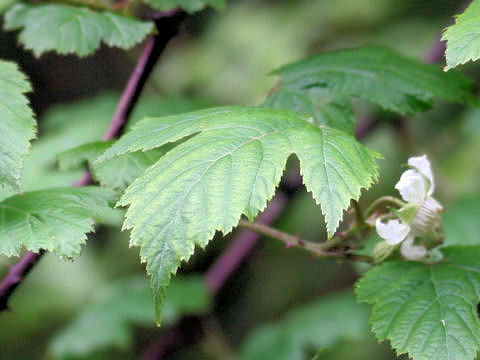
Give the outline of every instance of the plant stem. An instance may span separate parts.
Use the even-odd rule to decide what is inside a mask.
[[[155,23],[158,31],[156,35],[149,37],[142,54],[125,88],[114,115],[109,128],[105,134],[103,140],[109,140],[118,137],[122,133],[127,122],[130,114],[137,102],[147,80],[153,69],[153,68],[169,40],[177,35],[179,26],[186,15],[184,11],[179,10],[166,13],[156,13]],[[44,254],[43,250],[38,253],[28,252],[20,259],[18,263],[11,267],[8,273],[0,284],[0,311],[8,309],[8,302],[13,292],[21,283]],[[94,183],[88,170],[73,186],[84,186]]]
[[[338,236],[326,242],[320,243],[314,243],[281,231],[264,224],[254,222],[253,223],[240,219],[239,226],[269,237],[279,240],[285,243],[287,247],[297,247],[302,248],[319,257],[330,257],[352,259],[359,261],[364,261],[371,262],[371,259],[366,257],[351,256],[352,254],[341,249],[336,250],[332,250],[342,243],[345,238]]]

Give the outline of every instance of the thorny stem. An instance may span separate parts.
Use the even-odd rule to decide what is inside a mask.
[[[156,13],[155,23],[159,33],[153,36],[148,39],[142,54],[135,68],[128,81],[113,117],[109,128],[104,136],[104,140],[109,140],[118,137],[122,133],[131,112],[136,103],[153,68],[169,40],[177,35],[179,26],[186,15],[183,11],[178,10],[165,13]],[[41,251],[38,253],[28,252],[20,259],[18,263],[11,267],[6,276],[0,284],[0,312],[8,308],[8,302],[10,297],[14,291],[26,277],[33,267],[40,259],[45,251]],[[73,186],[85,186],[91,184],[93,180],[88,170]]]

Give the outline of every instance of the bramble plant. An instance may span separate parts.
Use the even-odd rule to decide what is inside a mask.
[[[480,348],[480,266],[478,172],[478,124],[456,119],[463,111],[478,117],[475,81],[454,67],[480,58],[480,0],[473,0],[443,33],[443,41],[436,44],[426,64],[389,47],[374,45],[322,49],[318,53],[271,70],[277,82],[259,102],[225,105],[225,101],[185,95],[159,95],[157,83],[152,94],[143,88],[157,77],[152,70],[169,42],[178,35],[183,23],[204,9],[209,17],[228,17],[229,5],[223,0],[34,1],[0,1],[4,30],[17,38],[24,50],[16,60],[0,59],[0,250],[3,279],[0,284],[0,323],[25,311],[20,304],[11,303],[49,252],[75,262],[104,237],[121,238],[120,229],[129,235],[129,245],[119,241],[109,262],[95,269],[112,273],[90,287],[97,288],[89,301],[68,324],[57,328],[46,349],[48,359],[119,358],[139,355],[139,327],[149,329],[162,326],[158,339],[144,353],[143,359],[161,358],[174,348],[188,348],[202,336],[205,348],[177,358],[207,358],[252,360],[271,359],[370,359],[363,349],[373,349],[377,360],[395,356],[370,342],[371,331],[380,343],[386,339],[396,354],[418,360],[474,360]],[[350,264],[360,278],[353,286],[319,298],[290,312],[278,322],[260,327],[245,337],[245,324],[239,350],[226,346],[232,340],[222,333],[214,303],[227,307],[232,299],[223,288],[228,278],[248,256],[261,235],[286,245],[280,251],[292,256],[285,248],[295,248],[316,258]],[[110,93],[57,106],[37,118],[28,99],[29,93],[43,93],[42,85],[32,86],[22,58],[31,51],[36,61],[73,55],[83,59],[109,47],[127,51],[136,45],[144,47],[120,97]],[[313,225],[307,215],[285,216],[299,222],[297,235],[276,224],[288,207],[305,209],[294,200],[306,190],[315,203]],[[137,259],[147,267],[145,276],[121,268],[131,252]],[[324,235],[311,242],[303,238],[311,227],[320,226]],[[185,58],[174,75],[194,73]],[[327,275],[344,282],[344,268],[339,266]],[[231,233],[235,234],[229,246],[217,244]],[[294,278],[311,289],[315,279]],[[53,283],[58,275],[53,270],[43,275]],[[54,305],[60,300],[47,296],[44,302]],[[73,274],[70,282],[82,292]],[[102,261],[99,253],[88,264]],[[116,354],[111,348],[123,348],[123,355]],[[312,264],[302,256],[302,268]],[[262,285],[270,279],[260,272]],[[276,272],[283,264],[269,264]],[[443,119],[433,125],[428,117]],[[255,314],[250,304],[243,312]],[[197,57],[184,51],[179,57]],[[394,149],[398,138],[403,149]],[[445,53],[446,66],[439,65]],[[7,342],[20,340],[6,336]]]

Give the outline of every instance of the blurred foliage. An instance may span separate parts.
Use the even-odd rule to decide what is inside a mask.
[[[132,346],[133,336],[133,325],[152,328],[156,326],[153,315],[151,292],[147,281],[143,276],[129,279],[118,281],[101,289],[94,295],[90,305],[83,310],[74,321],[56,335],[50,344],[50,351],[55,358],[62,359],[84,358],[100,351],[114,347],[125,350]],[[201,278],[193,277],[178,277],[173,281],[166,294],[163,322],[165,326],[173,325],[182,316],[200,314],[206,312],[210,304],[210,296]]]
[[[303,360],[309,352],[309,357],[323,349],[331,349],[343,341],[358,341],[370,337],[368,321],[369,311],[367,306],[359,305],[352,294],[345,293],[332,296],[326,296],[315,302],[301,307],[290,313],[280,322],[259,328],[250,335],[243,348],[240,358],[244,360],[260,360],[271,358],[278,360]]]
[[[423,59],[440,36],[441,31],[459,11],[461,1],[439,0],[384,0],[380,2],[372,0],[231,0],[223,12],[207,11],[192,16],[187,22],[182,35],[170,44],[132,117],[132,123],[146,115],[155,116],[200,108],[212,104],[262,104],[277,81],[276,77],[266,75],[282,65],[325,50],[372,44],[388,46],[407,56]],[[28,55],[14,48],[14,33],[1,33],[0,42],[7,58],[18,61],[31,79],[36,93],[32,96],[33,108],[49,110],[39,116],[40,135],[25,163],[23,189],[30,190],[71,184],[82,175],[82,168],[59,172],[56,163],[56,154],[102,138],[118,102],[118,90],[131,69],[117,65],[133,63],[138,52],[101,52],[81,62],[70,57],[43,57],[38,64]],[[480,161],[480,111],[437,102],[433,110],[402,120],[362,101],[353,101],[354,114],[360,127],[365,118],[376,119],[375,128],[365,140],[367,145],[382,153],[379,184],[363,194],[359,205],[365,207],[375,197],[391,194],[408,156],[427,152],[432,161],[438,185],[436,193],[446,208],[445,219],[446,243],[451,241],[453,231],[461,233],[455,238],[469,243],[473,234],[478,234]],[[234,353],[242,347],[257,327],[267,323],[279,323],[293,308],[301,310],[301,305],[320,300],[326,295],[349,289],[358,277],[359,267],[311,258],[301,250],[288,249],[270,239],[262,239],[258,247],[218,294],[212,314],[218,321],[218,332],[208,330],[208,336],[196,338],[163,358],[173,360],[228,359],[221,346],[211,346],[212,338]],[[91,295],[143,272],[143,265],[138,264],[138,250],[128,248],[128,234],[120,232],[118,227],[99,227],[81,255],[73,262],[61,261],[51,255],[46,256],[14,295],[11,303],[12,311],[0,314],[0,359],[37,359],[48,353],[47,346],[54,336],[81,317],[93,304]],[[293,198],[285,212],[275,225],[285,231],[316,241],[324,240],[325,229],[320,210],[304,190]],[[342,341],[332,350],[321,351],[317,358],[337,360],[395,359],[393,352],[370,337],[357,341]],[[130,328],[126,349],[106,349],[89,358],[117,360],[139,358],[163,330],[137,324]],[[232,238],[217,239],[204,251],[198,251],[193,262],[184,266],[183,273],[203,273]],[[0,258],[0,275],[17,259]],[[67,104],[54,104],[59,99],[71,99],[87,93],[89,97]],[[478,78],[478,64],[459,69]],[[136,299],[139,310],[154,313],[149,304]],[[130,302],[130,291],[125,293],[124,304]],[[0,198],[10,195],[2,190]],[[0,10],[7,1],[0,1]]]

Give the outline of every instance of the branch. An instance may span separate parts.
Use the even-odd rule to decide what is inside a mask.
[[[158,32],[156,35],[149,37],[142,54],[135,68],[128,81],[111,122],[110,126],[104,136],[103,140],[109,140],[120,136],[136,103],[153,68],[168,42],[177,35],[180,24],[187,14],[180,10],[164,13],[156,13],[154,19]],[[8,273],[0,284],[0,312],[8,308],[8,302],[10,297],[15,290],[21,283],[44,254],[44,250],[38,253],[28,252],[20,259],[18,263],[11,267]],[[84,186],[94,183],[88,170],[73,186]]]
[[[340,244],[346,239],[342,236],[337,236],[328,241],[320,243],[316,243],[305,240],[297,236],[292,235],[271,227],[267,225],[256,222],[252,223],[244,220],[240,220],[239,226],[261,234],[284,242],[287,248],[296,247],[304,249],[316,256],[321,257],[329,257],[346,259],[367,262],[372,262],[371,257],[357,256],[351,253],[349,249],[340,248]]]

